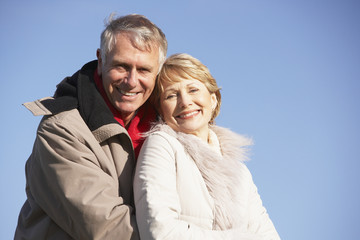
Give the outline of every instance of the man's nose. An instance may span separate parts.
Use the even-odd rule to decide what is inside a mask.
[[[126,83],[129,87],[133,88],[136,87],[138,79],[137,78],[137,74],[136,69],[131,69],[131,71],[130,69],[126,78]]]

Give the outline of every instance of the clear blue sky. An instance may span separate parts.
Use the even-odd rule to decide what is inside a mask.
[[[0,0],[0,66],[1,74],[0,103],[1,112],[0,165],[0,239],[12,239],[19,211],[25,199],[25,162],[31,151],[40,117],[34,117],[21,104],[25,102],[52,95],[58,82],[67,76],[72,74],[88,61],[95,59],[104,20],[112,11],[119,14],[138,13],[145,15],[162,28],[167,36],[169,44],[168,54],[183,52],[189,53],[206,64],[222,88],[223,104],[217,124],[252,137],[255,142],[252,152],[252,159],[248,164],[265,205],[281,237],[286,240],[355,239],[359,237],[360,191],[359,183],[360,153],[360,2],[353,0],[263,0],[211,1],[199,0],[167,1],[114,1],[86,0],[39,1]]]

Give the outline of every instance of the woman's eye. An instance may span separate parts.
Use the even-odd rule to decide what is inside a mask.
[[[194,93],[198,91],[198,89],[196,88],[191,89],[189,91],[190,93]]]
[[[171,99],[176,97],[176,94],[169,94],[171,95],[167,95],[165,99]]]

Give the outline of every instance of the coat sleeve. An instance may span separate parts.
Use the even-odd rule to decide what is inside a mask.
[[[76,126],[66,127],[54,121],[41,124],[39,128],[32,155],[27,167],[28,182],[31,193],[36,202],[55,223],[74,239],[139,239],[138,235],[134,210],[130,205],[125,204],[120,191],[117,177],[109,172],[104,171],[96,155],[89,145],[79,140],[79,135],[75,134],[78,130]]]
[[[249,180],[250,185],[249,190],[249,222],[248,229],[252,232],[258,233],[263,235],[263,240],[281,240],[263,204],[255,184],[253,181],[251,173],[245,165],[243,165],[247,173]]]
[[[134,192],[137,221],[141,239],[170,239],[174,240],[217,239],[230,239],[246,240],[262,239],[259,235],[241,232],[240,230],[217,231],[201,228],[193,224],[180,219],[181,207],[177,191],[176,170],[176,151],[166,138],[159,134],[155,133],[147,138],[140,153],[137,164],[134,181]]]

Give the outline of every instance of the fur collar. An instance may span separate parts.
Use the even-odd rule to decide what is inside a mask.
[[[239,211],[241,195],[237,191],[237,187],[241,182],[243,177],[239,172],[242,162],[248,159],[248,147],[252,144],[252,140],[243,136],[237,134],[225,128],[215,126],[211,126],[211,131],[215,132],[220,144],[221,155],[208,144],[199,138],[193,135],[174,131],[167,124],[159,123],[153,127],[149,133],[157,131],[163,131],[174,137],[183,145],[185,150],[188,154],[195,162],[201,173],[209,192],[215,203],[215,219],[213,228],[217,230],[223,230],[241,226],[240,209]]]

